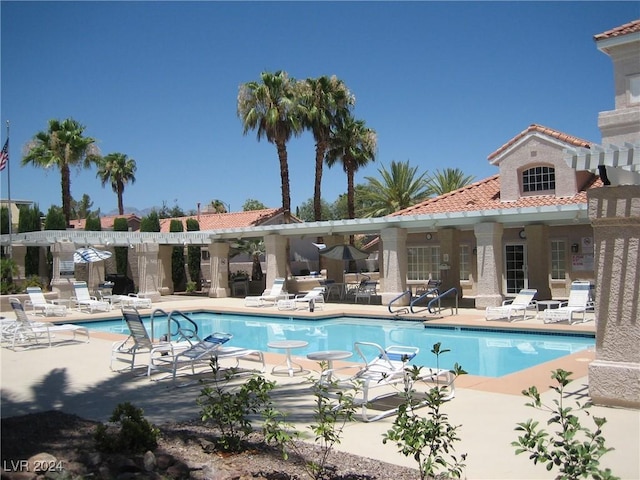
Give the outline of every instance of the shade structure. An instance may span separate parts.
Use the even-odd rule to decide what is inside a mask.
[[[112,255],[112,253],[108,251],[98,250],[92,247],[84,247],[76,250],[73,255],[74,263],[91,263],[101,261],[110,258]]]
[[[97,262],[110,258],[113,254],[109,251],[99,250],[92,247],[87,247],[83,248],[80,248],[75,251],[73,256],[74,260],[74,263],[81,264],[88,264],[87,279],[87,283],[90,289],[95,289],[100,281],[99,277],[95,279],[91,277],[100,275],[100,271],[93,273],[92,265]]]
[[[362,251],[351,245],[337,245],[320,250],[319,254],[330,259],[348,261],[363,260],[369,258],[369,253]]]

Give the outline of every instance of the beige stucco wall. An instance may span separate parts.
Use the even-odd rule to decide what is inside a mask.
[[[596,303],[596,358],[589,368],[589,394],[594,402],[600,404],[640,408],[640,274],[640,185],[599,188],[589,192],[589,215],[593,223],[596,251]]]
[[[549,166],[555,168],[556,189],[555,193],[557,197],[572,196],[578,191],[579,181],[583,178],[583,174],[578,173],[567,165],[563,157],[563,149],[567,147],[565,143],[553,142],[546,137],[535,134],[526,138],[499,161],[500,175],[501,197],[502,202],[514,201],[527,194],[520,191],[520,180],[521,172],[533,166]],[[532,195],[539,195],[539,192],[533,192]]]

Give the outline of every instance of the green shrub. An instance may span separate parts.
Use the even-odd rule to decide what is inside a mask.
[[[440,409],[446,400],[446,386],[437,385],[424,394],[422,399],[418,397],[414,388],[415,384],[421,377],[422,367],[415,366],[407,371],[408,379],[405,386],[404,401],[400,406],[392,428],[383,435],[383,444],[388,441],[395,442],[401,453],[407,457],[412,456],[418,464],[421,479],[435,477],[442,470],[446,474],[446,478],[460,478],[465,465],[466,454],[462,454],[459,460],[455,453],[454,443],[460,440],[457,434],[458,426],[451,425],[447,415]],[[436,371],[439,370],[439,356],[450,351],[441,348],[441,343],[435,343],[431,351],[436,357]],[[466,373],[456,362],[451,372],[455,377]],[[427,414],[423,416],[417,414],[417,407],[423,407],[427,409]]]
[[[250,415],[262,412],[271,407],[270,391],[275,387],[275,382],[266,380],[260,375],[254,375],[235,390],[231,389],[230,382],[237,369],[222,369],[215,357],[210,361],[214,376],[214,387],[206,387],[202,389],[200,394],[196,401],[201,409],[201,418],[203,422],[212,422],[220,432],[220,437],[217,441],[217,446],[224,451],[236,452],[241,450],[242,442],[253,430]]]
[[[339,389],[337,381],[325,381],[319,382],[310,377],[315,398],[314,417],[315,423],[309,426],[315,437],[315,442],[320,446],[319,453],[316,458],[308,459],[305,464],[305,469],[312,479],[318,480],[332,477],[328,464],[329,456],[335,445],[339,444],[345,427],[347,423],[353,421],[357,406],[353,400],[362,387],[361,382],[354,382],[351,390]],[[265,420],[263,430],[266,443],[275,443],[281,448],[284,459],[288,458],[288,449],[294,451],[298,456],[303,457],[302,453],[294,441],[299,437],[299,433],[293,430],[276,416],[280,413],[272,410],[264,413]],[[326,370],[328,366],[325,362],[320,362],[321,371]],[[289,430],[284,429],[288,426]]]
[[[157,446],[157,441],[160,433],[158,429],[151,424],[144,418],[142,410],[134,406],[130,402],[126,402],[117,405],[110,419],[111,425],[99,424],[94,435],[97,449],[104,452],[111,453],[143,453],[149,450],[154,450]]]
[[[592,431],[581,425],[578,417],[572,413],[574,409],[564,405],[565,387],[572,381],[570,377],[572,373],[559,369],[552,372],[551,378],[558,384],[550,386],[560,397],[553,400],[554,406],[543,404],[538,389],[534,385],[521,393],[533,400],[525,405],[551,414],[548,425],[556,424],[561,429],[550,434],[540,427],[538,422],[531,419],[517,425],[516,431],[522,432],[517,441],[512,442],[512,446],[516,447],[516,454],[529,453],[529,458],[536,464],[540,463],[546,466],[547,472],[557,467],[559,474],[555,478],[564,479],[590,478],[600,480],[616,478],[609,469],[602,470],[599,463],[601,457],[613,449],[605,447],[605,441],[601,429],[606,422],[606,418],[592,417],[597,430]],[[582,411],[589,415],[588,409],[592,406],[591,401],[583,404],[576,402],[577,411]]]
[[[36,275],[32,275],[28,277],[27,277],[23,283],[22,286],[25,292],[27,287],[39,287],[44,290],[44,286],[42,281],[40,277]]]

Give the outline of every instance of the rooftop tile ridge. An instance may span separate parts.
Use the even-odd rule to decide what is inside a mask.
[[[594,40],[597,41],[620,36],[640,31],[640,19],[637,19],[606,31],[599,34],[594,35]]]
[[[449,198],[455,195],[461,194],[473,188],[477,188],[483,184],[486,184],[495,180],[499,180],[499,174],[495,174],[491,176],[461,187],[458,189],[443,194],[438,196],[429,198],[421,202],[388,215],[393,216],[403,215],[415,210],[436,202]]]
[[[488,156],[487,159],[490,160],[502,153],[527,135],[533,132],[537,132],[580,147],[589,148],[593,143],[551,128],[539,124],[533,123],[500,147]]]

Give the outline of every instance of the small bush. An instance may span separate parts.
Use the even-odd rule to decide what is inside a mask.
[[[611,480],[616,478],[609,469],[601,470],[599,462],[601,457],[613,449],[606,447],[601,428],[606,422],[606,418],[592,417],[597,430],[592,431],[582,426],[577,416],[572,413],[574,409],[564,405],[564,389],[572,381],[570,377],[572,373],[559,369],[552,372],[552,378],[557,382],[550,387],[558,394],[559,398],[553,400],[554,406],[544,405],[535,385],[521,393],[532,400],[525,405],[552,414],[547,425],[556,425],[559,429],[551,434],[540,427],[539,422],[530,419],[517,425],[516,431],[522,432],[517,441],[512,442],[512,446],[516,447],[516,454],[529,453],[529,458],[536,464],[546,465],[547,472],[557,467],[559,474],[554,478],[571,480],[581,478],[590,478],[598,480]],[[576,402],[577,411],[583,411],[589,416],[587,409],[591,407],[590,401],[583,404]]]
[[[94,436],[98,450],[109,453],[143,453],[150,450],[154,450],[157,446],[157,441],[160,433],[158,429],[151,424],[144,418],[142,409],[137,408],[128,402],[117,405],[110,419],[111,425],[101,424],[97,426]]]
[[[201,418],[203,422],[212,422],[219,430],[221,435],[217,442],[217,446],[224,451],[235,452],[242,450],[242,442],[254,430],[249,415],[260,413],[271,408],[270,392],[275,388],[275,382],[266,380],[260,375],[253,376],[233,392],[229,384],[236,371],[235,369],[222,369],[215,357],[210,361],[214,376],[214,386],[203,388],[196,402],[201,408]]]
[[[394,442],[404,456],[414,458],[418,464],[421,480],[440,476],[441,470],[449,478],[461,478],[465,465],[466,454],[455,456],[455,443],[460,440],[457,433],[458,426],[451,424],[447,414],[441,411],[447,397],[447,385],[437,385],[423,394],[424,399],[417,396],[414,387],[421,377],[422,367],[415,366],[406,369],[407,379],[403,396],[403,402],[400,406],[392,427],[383,436],[383,443]],[[435,343],[431,351],[436,357],[436,371],[439,370],[439,356],[450,351],[446,349],[441,349],[441,343]],[[456,378],[466,372],[456,363],[450,373]],[[421,407],[427,408],[427,413],[423,416],[418,414],[416,410]]]

